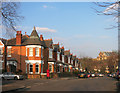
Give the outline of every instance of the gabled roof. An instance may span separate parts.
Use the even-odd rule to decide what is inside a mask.
[[[54,52],[59,51],[60,47],[59,49],[59,44],[53,44],[53,50],[56,51]]]
[[[1,38],[0,39],[4,45],[5,43],[6,45],[6,41],[8,40]]]
[[[46,45],[46,47],[50,48],[51,47],[53,43],[52,39],[47,39],[49,40],[44,40],[44,41]]]
[[[69,56],[70,56],[70,50],[66,50],[68,51],[64,51],[64,55]]]
[[[16,45],[16,38],[12,38],[12,39],[7,40],[7,45]],[[22,36],[21,45],[25,45],[25,41],[29,38],[27,35],[24,35]]]
[[[27,45],[41,45],[41,42],[36,30],[34,29],[31,34],[30,36],[25,43]]]

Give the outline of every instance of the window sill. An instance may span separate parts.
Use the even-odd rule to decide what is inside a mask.
[[[33,57],[33,55],[29,55],[29,57]]]
[[[35,74],[41,74],[39,72],[35,72]]]
[[[11,57],[11,55],[6,56],[9,57]]]
[[[29,72],[29,74],[33,74],[33,72]]]
[[[35,57],[41,57],[39,55],[35,55]]]

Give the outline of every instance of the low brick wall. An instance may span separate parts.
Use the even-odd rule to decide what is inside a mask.
[[[40,75],[41,74],[29,74],[28,77],[28,79],[33,78],[41,78]]]

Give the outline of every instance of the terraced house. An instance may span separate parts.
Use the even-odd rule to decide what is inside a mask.
[[[65,51],[64,47],[60,47],[59,43],[57,44],[53,44],[53,40],[51,39],[44,39],[42,35],[39,36],[35,28],[35,26],[30,36],[26,35],[26,32],[24,36],[21,32],[22,31],[17,31],[16,37],[8,40],[0,38],[0,59],[1,65],[0,69],[3,70],[5,69],[5,61],[7,64],[6,63],[7,71],[10,72],[16,73],[17,72],[21,72],[21,74],[27,74],[28,78],[39,78],[46,75],[46,72],[48,68],[50,71],[50,73],[54,73],[71,72],[76,69],[79,70],[78,67],[79,64],[78,63],[77,58],[73,58],[73,56],[74,55],[70,54],[70,49],[69,51]],[[4,47],[7,46],[6,48]]]

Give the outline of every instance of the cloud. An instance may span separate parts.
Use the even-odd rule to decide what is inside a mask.
[[[48,6],[47,5],[43,5],[43,8],[48,8]]]
[[[57,30],[46,28],[36,27],[36,30],[39,32],[48,32],[55,33],[56,31]]]

